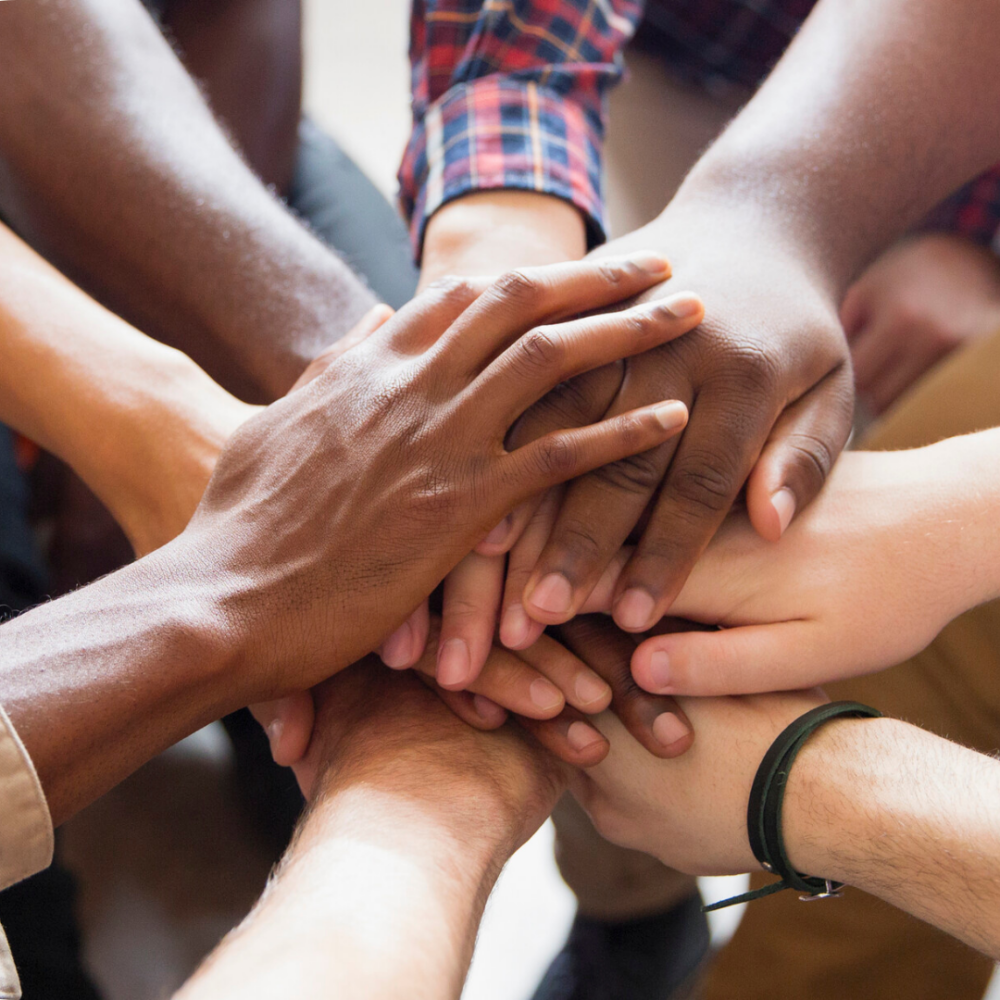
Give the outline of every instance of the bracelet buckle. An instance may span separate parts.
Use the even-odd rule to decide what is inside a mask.
[[[825,880],[825,889],[816,893],[807,895],[799,895],[800,901],[811,901],[830,898],[840,898],[843,896],[842,885],[837,885],[830,880]]]

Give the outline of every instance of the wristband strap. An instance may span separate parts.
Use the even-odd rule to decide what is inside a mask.
[[[765,755],[757,771],[750,794],[747,815],[748,837],[753,854],[764,869],[779,876],[781,881],[702,908],[707,912],[760,898],[790,888],[798,889],[803,894],[800,898],[807,900],[837,896],[842,884],[796,872],[787,856],[782,834],[782,813],[784,792],[792,764],[803,745],[817,728],[829,721],[839,718],[873,718],[882,716],[877,710],[856,702],[836,702],[811,710],[793,722],[778,736]]]

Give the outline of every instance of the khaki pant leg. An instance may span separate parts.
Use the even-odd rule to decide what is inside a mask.
[[[710,971],[703,990],[706,1000],[848,1000],[903,997],[907,1000],[980,1000],[994,968],[990,961],[941,933],[860,891],[849,888],[842,899],[802,904],[791,891],[751,904],[737,934]],[[902,665],[873,676],[827,686],[832,699],[857,699],[944,736],[990,753],[1000,748],[1000,601],[970,611],[949,625],[928,649]],[[868,435],[863,447],[882,450],[920,446],[953,435],[1000,425],[1000,334],[949,359],[913,389]]]

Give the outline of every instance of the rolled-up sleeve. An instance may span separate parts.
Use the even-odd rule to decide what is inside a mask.
[[[413,244],[418,257],[427,220],[446,202],[471,192],[501,188],[526,190],[557,196],[575,205],[586,218],[591,243],[601,242],[605,231],[601,176],[607,91],[622,77],[621,53],[642,15],[642,0],[413,0],[411,30],[413,129],[399,174],[402,207],[410,221]]]
[[[0,707],[0,890],[29,877],[51,864],[54,841],[53,828],[45,797],[31,760],[5,712]],[[3,932],[0,928],[0,1000],[16,1000],[21,994],[16,972]]]

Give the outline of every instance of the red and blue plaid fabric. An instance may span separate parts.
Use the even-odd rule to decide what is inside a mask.
[[[641,22],[644,43],[655,47],[679,76],[711,91],[735,85],[755,86],[769,73],[817,0],[586,0],[412,0],[411,51],[414,127],[400,171],[401,199],[418,253],[427,219],[443,204],[471,191],[510,188],[553,194],[574,203],[587,219],[592,241],[599,242],[604,233],[601,173],[606,94],[622,75],[621,53]],[[1000,166],[958,192],[931,214],[926,227],[956,231],[980,243],[993,243],[1000,225]]]

